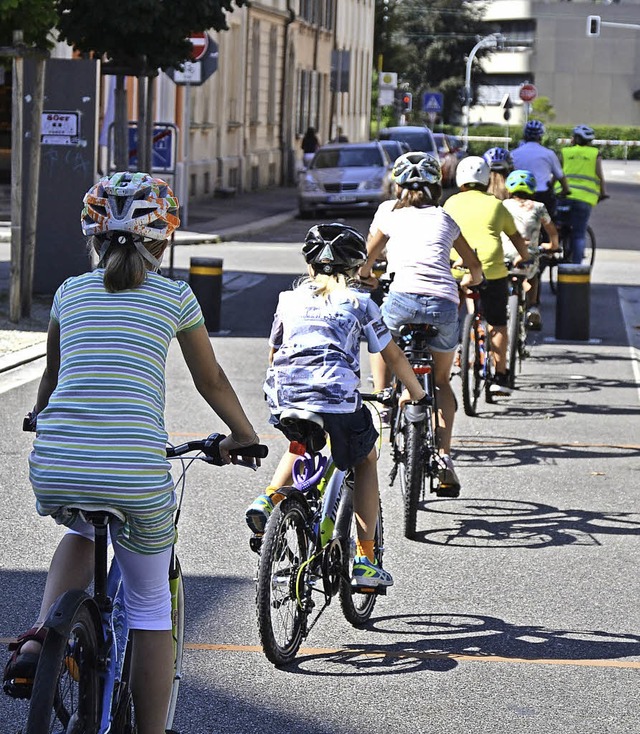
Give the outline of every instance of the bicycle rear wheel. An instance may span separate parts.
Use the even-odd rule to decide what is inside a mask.
[[[596,248],[596,240],[594,232],[592,228],[588,225],[586,235],[584,256],[583,260],[584,264],[588,264],[591,270],[593,268],[595,260]]]
[[[481,359],[481,348],[477,322],[474,314],[467,314],[464,321],[462,342],[461,359],[462,399],[465,414],[472,417],[477,415],[477,407],[478,399],[482,392],[483,381]]]
[[[377,593],[365,593],[354,590],[350,582],[353,576],[353,564],[356,553],[357,525],[353,507],[353,489],[347,485],[343,489],[336,521],[336,534],[342,542],[344,567],[339,592],[341,607],[346,620],[355,627],[363,627],[370,618],[376,603]],[[378,518],[374,539],[374,551],[377,562],[382,568],[383,536],[383,529],[382,508],[379,503]]]
[[[281,501],[274,509],[267,524],[261,548],[256,591],[256,610],[259,634],[264,653],[273,664],[279,666],[289,664],[295,657],[306,632],[307,602],[305,596],[308,568],[310,541],[307,531],[307,510],[303,499],[293,495]]]
[[[405,537],[409,539],[415,539],[418,505],[421,497],[423,496],[426,478],[423,457],[424,431],[422,423],[412,423],[405,420],[400,434],[403,441],[402,461],[403,465],[400,469],[401,488],[403,497],[403,528]],[[432,420],[429,411],[426,420]]]
[[[99,633],[94,622],[94,618],[87,604],[83,603],[77,608],[68,637],[49,629],[40,657],[34,682],[25,734],[57,734],[61,731],[95,733],[100,722],[100,682],[97,670],[97,659],[99,651]]]

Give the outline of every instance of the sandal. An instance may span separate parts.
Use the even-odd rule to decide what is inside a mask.
[[[6,694],[15,698],[30,698],[40,653],[21,653],[22,647],[27,641],[36,641],[43,645],[48,630],[43,627],[33,627],[18,636],[16,641],[9,644],[8,649],[12,654],[5,667],[3,679],[3,688]]]

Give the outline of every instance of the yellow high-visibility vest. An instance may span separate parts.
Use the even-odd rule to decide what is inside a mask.
[[[593,206],[598,203],[600,191],[600,179],[596,173],[596,161],[599,150],[591,146],[576,145],[562,149],[563,168],[571,193],[568,198],[580,200]]]

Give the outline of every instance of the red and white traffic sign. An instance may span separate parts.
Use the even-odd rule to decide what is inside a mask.
[[[200,33],[192,33],[188,40],[192,43],[191,59],[193,62],[201,60],[205,56],[208,49],[209,39],[207,33],[204,32]]]
[[[525,102],[530,102],[534,100],[537,96],[537,90],[534,84],[523,84],[520,88],[519,95],[520,99]]]

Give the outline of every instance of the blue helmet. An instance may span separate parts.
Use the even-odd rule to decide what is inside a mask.
[[[505,186],[508,191],[513,194],[518,192],[525,193],[531,196],[535,195],[536,187],[536,181],[534,176],[530,171],[519,169],[511,172],[507,177],[505,182]]]
[[[529,120],[525,125],[523,132],[524,141],[537,141],[541,140],[545,132],[545,128],[542,122],[535,120]]]
[[[513,161],[510,153],[507,149],[500,147],[494,147],[487,150],[483,155],[483,157],[490,167],[490,171],[494,171],[507,173],[513,170]]]

